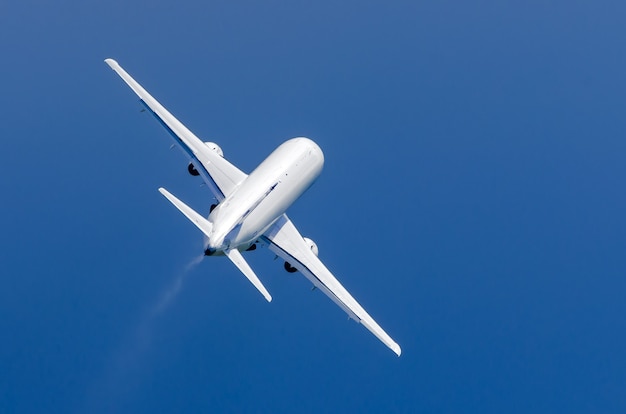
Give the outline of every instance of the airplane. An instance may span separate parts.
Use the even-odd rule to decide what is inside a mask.
[[[402,349],[374,320],[340,283],[319,259],[317,245],[311,239],[303,237],[286,214],[287,208],[309,188],[320,174],[324,163],[323,153],[316,143],[306,137],[299,137],[288,140],[275,149],[260,165],[248,175],[225,159],[221,148],[214,142],[203,142],[169,112],[123,69],[115,60],[109,58],[104,60],[137,95],[144,106],[162,125],[170,134],[189,159],[188,172],[194,176],[201,176],[218,203],[211,206],[208,217],[199,214],[165,189],[159,188],[160,192],[206,236],[205,256],[227,256],[269,303],[273,299],[240,252],[256,249],[257,245],[265,246],[283,260],[285,270],[291,273],[299,271],[318,289],[324,293],[354,320],[363,325],[399,357]]]

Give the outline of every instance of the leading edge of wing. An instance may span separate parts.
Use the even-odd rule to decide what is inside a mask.
[[[401,356],[401,348],[378,324],[351,295],[311,250],[289,218],[284,214],[263,236],[269,247],[273,252],[291,264],[340,307],[353,319],[362,324],[397,355]]]
[[[215,196],[220,202],[245,179],[247,175],[210,148],[178,120],[153,97],[137,82],[114,60],[109,58],[104,60],[137,95],[142,103],[165,128],[192,161]]]

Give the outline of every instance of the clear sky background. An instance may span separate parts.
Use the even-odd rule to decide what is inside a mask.
[[[0,2],[1,213],[0,222],[0,413],[270,412],[626,413],[626,80],[626,4],[622,1],[264,1],[20,1]],[[288,275],[268,250],[245,255],[275,299],[270,305],[226,259],[208,258],[191,267],[202,250],[202,235],[156,191],[162,185],[200,211],[209,212],[210,192],[186,172],[186,161],[165,132],[103,60],[112,56],[199,137],[219,143],[229,159],[248,173],[285,139],[303,135],[314,139],[325,152],[326,166],[316,183],[289,211],[301,232],[317,241],[321,258],[369,312],[404,349],[400,359],[298,274]]]

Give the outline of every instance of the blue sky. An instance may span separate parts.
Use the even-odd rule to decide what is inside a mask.
[[[0,164],[2,196],[0,267],[0,413],[210,412],[431,412],[435,413],[620,412],[626,411],[626,216],[626,116],[626,55],[623,1],[547,1],[326,2],[228,2],[24,1],[0,4],[2,145]],[[189,267],[202,248],[201,234],[156,191],[162,185],[202,212],[211,202],[209,191],[186,172],[185,160],[156,121],[144,112],[133,94],[102,60],[113,57],[197,135],[219,143],[229,159],[248,172],[285,139],[303,135],[314,139],[325,152],[326,166],[316,183],[289,211],[300,232],[318,242],[321,258],[370,313],[404,349],[400,359],[298,275],[288,275],[267,250],[246,255],[275,300],[268,305],[230,263],[215,257]]]

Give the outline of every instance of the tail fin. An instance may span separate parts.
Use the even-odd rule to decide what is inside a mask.
[[[192,222],[208,237],[210,237],[213,224],[210,222],[170,193],[164,188],[159,188],[159,192],[162,194],[176,207]]]

